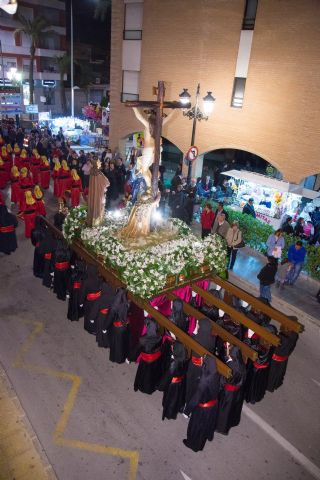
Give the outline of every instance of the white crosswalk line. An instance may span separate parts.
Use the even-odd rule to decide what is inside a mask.
[[[182,475],[184,479],[185,480],[193,480],[188,476],[181,470],[180,471],[180,472]]]
[[[320,480],[320,468],[312,462],[295,447],[281,435],[264,420],[258,415],[251,410],[251,409],[244,405],[243,408],[243,413],[261,428],[272,438],[288,452],[292,457],[298,461],[300,465],[306,469],[315,479]]]

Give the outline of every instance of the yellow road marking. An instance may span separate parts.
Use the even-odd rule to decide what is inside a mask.
[[[33,324],[34,328],[18,352],[17,356],[13,365],[16,368],[22,368],[36,373],[43,374],[72,382],[72,384],[66,400],[64,404],[62,413],[56,425],[53,435],[53,442],[58,445],[76,449],[84,450],[96,453],[121,457],[129,460],[129,471],[128,480],[135,480],[137,474],[139,454],[137,451],[118,448],[105,445],[79,441],[75,439],[69,439],[63,436],[65,431],[75,403],[82,380],[80,376],[69,373],[35,365],[26,362],[24,357],[31,349],[36,339],[44,329],[44,322],[33,321],[35,322],[23,322]]]

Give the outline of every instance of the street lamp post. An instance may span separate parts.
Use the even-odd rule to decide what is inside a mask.
[[[74,118],[74,55],[73,34],[73,1],[71,0],[70,9],[70,17],[71,15],[70,22],[71,43],[70,49],[71,65],[71,113],[71,117]]]
[[[208,120],[209,116],[212,112],[215,100],[216,99],[212,96],[212,92],[207,92],[207,95],[203,99],[203,106],[204,112],[202,112],[199,105],[200,93],[200,82],[198,84],[196,92],[195,105],[190,109],[182,114],[193,120],[191,140],[191,146],[194,146],[195,140],[196,129],[197,121]],[[188,89],[183,89],[183,92],[179,95],[180,101],[183,106],[190,102],[191,95],[189,94]],[[188,167],[187,184],[190,185],[191,181],[192,161],[188,159]]]

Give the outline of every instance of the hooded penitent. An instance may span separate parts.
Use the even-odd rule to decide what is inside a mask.
[[[176,326],[184,331],[187,331],[187,324],[186,317],[183,311],[183,301],[180,299],[175,299],[174,301],[173,299],[172,311],[171,320]]]
[[[58,158],[54,158],[53,161],[54,165],[54,169],[52,170],[56,171],[59,171],[61,167],[61,166],[60,162]],[[47,158],[44,156],[41,157],[43,161]]]
[[[73,180],[77,181],[80,178],[76,170],[77,169],[73,169],[72,168],[71,173]]]
[[[146,318],[146,334],[139,338],[139,364],[134,383],[134,391],[138,390],[147,394],[152,394],[157,388],[160,382],[162,375],[162,366],[161,349],[162,337],[158,333],[157,323],[151,318]]]
[[[17,166],[14,165],[11,169],[11,173],[12,177],[19,177],[20,173],[19,175],[19,171],[17,167]]]
[[[16,217],[12,214],[8,212],[7,206],[1,203],[1,196],[0,198],[0,251],[6,254],[10,254],[10,253],[15,251],[17,247],[17,243],[15,229],[18,223]]]
[[[36,201],[35,200],[32,195],[32,192],[30,191],[26,191],[25,194],[26,204],[27,206],[31,206],[35,204]]]
[[[17,143],[15,143],[14,148],[14,152],[17,156],[19,154],[21,150],[20,149]]]
[[[61,165],[62,169],[68,171],[70,170],[67,164],[67,161],[66,160],[62,160]]]
[[[123,363],[129,355],[129,340],[128,317],[128,308],[127,291],[123,288],[119,288],[116,294],[108,314],[108,323],[111,328],[110,341],[110,361],[118,363]]]
[[[21,168],[20,172],[20,176],[23,178],[26,178],[28,175],[28,169],[26,167],[22,167],[24,168]]]
[[[163,395],[162,405],[163,407],[162,420],[166,419],[176,419],[178,413],[183,411],[185,403],[185,383],[186,363],[187,357],[184,345],[177,341],[174,344],[172,349],[173,357],[169,368],[162,378],[159,386],[159,390],[164,392]]]
[[[217,371],[215,359],[211,356],[205,357],[198,386],[196,390],[187,404],[185,410],[186,414],[192,414],[188,424],[187,437],[183,442],[186,446],[194,451],[199,451],[203,449],[207,440],[211,441],[213,439],[218,410],[218,396],[220,384],[220,376]]]
[[[43,193],[39,185],[36,185],[34,188],[34,193],[35,197],[37,200],[41,200],[43,197]]]

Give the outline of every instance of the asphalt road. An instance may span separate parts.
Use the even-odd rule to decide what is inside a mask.
[[[182,439],[186,437],[187,421],[181,416],[175,421],[161,421],[161,394],[157,392],[151,396],[133,392],[133,384],[136,368],[135,364],[118,366],[109,362],[107,351],[97,348],[95,338],[83,331],[83,322],[69,322],[66,318],[66,303],[60,301],[32,275],[33,249],[30,242],[22,238],[22,226],[19,226],[19,248],[13,255],[0,257],[0,360],[53,467],[59,480],[200,480],[275,479],[288,480],[320,478],[320,415],[319,408],[320,386],[320,372],[319,327],[311,322],[307,324],[289,364],[285,384],[274,394],[267,393],[265,399],[257,405],[245,407],[240,426],[232,430],[227,438],[217,433],[212,443],[207,443],[205,450],[196,454],[183,446]]]

